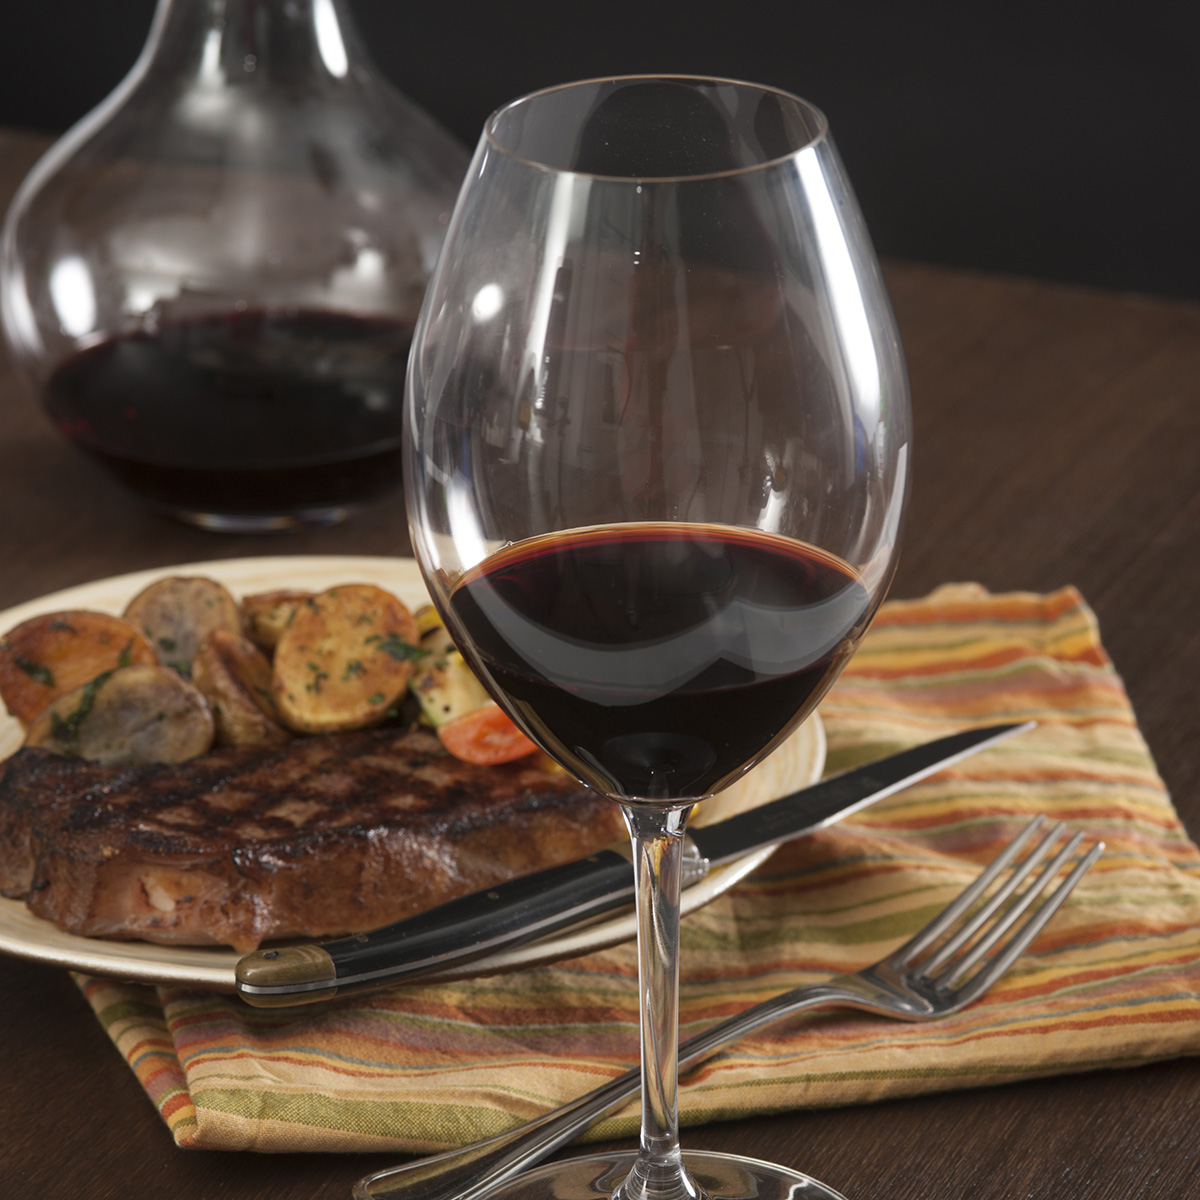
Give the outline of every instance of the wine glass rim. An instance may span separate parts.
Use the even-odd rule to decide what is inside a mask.
[[[793,160],[797,154],[815,147],[829,138],[829,122],[823,111],[811,102],[785,89],[729,77],[706,75],[702,73],[638,73],[622,75],[605,75],[570,81],[538,89],[517,97],[494,110],[484,124],[483,136],[487,143],[509,159],[555,175],[633,184],[693,182],[745,175],[752,172],[768,170]],[[532,101],[555,93],[593,85],[635,83],[640,81],[691,82],[714,86],[730,86],[778,96],[802,107],[814,118],[817,130],[808,142],[784,154],[758,162],[712,172],[659,175],[617,175],[573,170],[556,166],[519,154],[496,135],[496,126],[502,116]]]

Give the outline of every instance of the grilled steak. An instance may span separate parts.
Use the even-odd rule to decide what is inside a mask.
[[[527,760],[502,767],[477,768],[446,755],[435,736],[422,730],[377,730],[300,739],[281,747],[229,747],[180,765],[103,766],[26,747],[6,762],[0,785],[0,888],[7,896],[25,896],[30,910],[75,934],[179,944],[228,945],[243,953],[274,937],[339,935],[375,928],[472,890],[587,854],[622,836],[619,808],[562,774],[550,773]]]

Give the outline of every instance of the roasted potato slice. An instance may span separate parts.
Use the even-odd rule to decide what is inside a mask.
[[[217,745],[278,745],[290,740],[292,735],[280,724],[271,693],[272,667],[264,653],[247,638],[218,629],[209,634],[192,664],[191,679],[208,701],[213,713]]]
[[[268,653],[272,652],[280,636],[290,621],[300,603],[312,596],[313,592],[294,590],[277,590],[243,597],[240,605],[243,631],[250,640]]]
[[[409,611],[393,594],[370,584],[351,584],[334,587],[302,602],[276,644],[272,692],[281,718],[288,727],[303,733],[322,733],[363,728],[381,721],[405,690],[416,659],[424,654],[417,645],[417,624]]]
[[[25,744],[108,764],[180,763],[205,752],[213,745],[214,723],[209,705],[197,688],[166,666],[141,664],[107,672],[59,698],[30,725]]]
[[[0,696],[11,715],[26,727],[56,700],[98,676],[122,666],[153,663],[157,660],[152,646],[133,624],[116,616],[98,612],[71,610],[42,615],[28,620],[15,627],[0,642]]]
[[[241,624],[237,603],[225,587],[206,577],[170,576],[154,582],[133,598],[125,608],[124,617],[144,633],[155,649],[159,662],[185,675],[208,634],[215,629],[224,629],[233,634],[241,634]]]

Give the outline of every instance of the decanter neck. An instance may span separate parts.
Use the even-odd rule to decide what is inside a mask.
[[[341,78],[361,67],[362,58],[355,30],[341,0],[159,0],[152,28],[138,65],[144,74],[166,73],[178,79],[192,77],[210,84],[236,85],[283,85]]]

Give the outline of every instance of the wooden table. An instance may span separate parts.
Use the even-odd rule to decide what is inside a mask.
[[[1200,307],[894,263],[886,274],[909,358],[916,419],[915,482],[903,561],[893,594],[909,598],[948,580],[977,580],[995,591],[1080,586],[1099,615],[1104,636],[1183,818],[1200,834],[1200,739],[1195,728],[1200,654]],[[1200,1066],[1187,1060],[837,1111],[795,1114],[684,1131],[686,1143],[794,1164],[860,1200],[1073,1200],[1192,1197],[1200,1174]],[[392,1160],[390,1156],[264,1156],[180,1151],[64,971],[9,959],[0,966],[0,1193],[15,1200],[278,1200],[346,1197],[353,1179]],[[0,609],[61,587],[120,572],[212,558],[279,553],[403,554],[408,540],[399,499],[384,502],[341,527],[275,539],[211,535],[148,514],[53,434],[0,359]],[[0,201],[4,202],[42,144],[37,138],[0,134]]]

